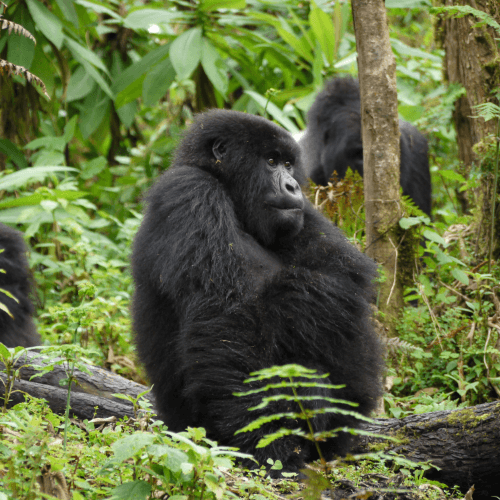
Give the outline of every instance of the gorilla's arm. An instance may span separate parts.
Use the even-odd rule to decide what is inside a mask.
[[[241,272],[238,265],[238,258],[233,247],[238,241],[239,230],[232,203],[219,182],[211,175],[198,169],[187,167],[179,167],[169,171],[161,177],[149,192],[147,210],[134,244],[133,262],[134,278],[139,285],[148,283],[158,294],[174,299],[173,294],[187,296],[194,291],[202,290],[208,295],[220,296],[225,291],[238,291],[241,287]]]

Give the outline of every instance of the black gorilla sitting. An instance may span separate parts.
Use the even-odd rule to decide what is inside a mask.
[[[36,329],[32,318],[34,307],[30,299],[31,283],[28,263],[26,257],[27,249],[21,234],[7,226],[0,224],[0,271],[0,292],[0,304],[5,305],[13,317],[9,316],[7,312],[0,308],[0,342],[9,347],[23,346],[28,347],[40,345],[41,341]],[[17,301],[2,292],[2,289],[11,293]]]
[[[252,388],[242,382],[255,370],[294,362],[330,375],[326,383],[347,385],[341,390],[310,389],[308,394],[348,399],[359,404],[357,411],[367,416],[381,394],[380,376],[383,362],[378,340],[372,329],[369,305],[376,265],[351,245],[339,231],[304,199],[298,183],[304,180],[300,158],[300,147],[287,132],[264,118],[231,111],[214,110],[198,116],[179,147],[173,165],[150,190],[145,217],[134,243],[132,269],[136,287],[132,310],[138,352],[153,385],[158,413],[172,431],[180,431],[189,426],[204,426],[210,438],[254,454],[261,464],[269,457],[282,460],[285,470],[296,470],[316,455],[311,445],[294,437],[280,439],[264,449],[254,449],[260,437],[287,424],[273,422],[253,433],[233,434],[263,413],[286,411],[288,405],[277,404],[260,412],[247,410],[261,401],[259,396],[236,397],[232,394]],[[316,431],[333,429],[339,426],[360,426],[352,416],[324,414],[313,420]],[[344,434],[321,445],[328,456],[347,452],[351,435]],[[329,404],[320,400],[310,404],[317,408]]]
[[[363,153],[361,129],[360,94],[358,81],[349,77],[330,80],[323,91],[318,95],[308,113],[308,124],[306,132],[300,142],[304,150],[306,172],[316,184],[326,185],[335,170],[340,179],[344,177],[348,167],[363,175]],[[423,212],[430,216],[431,208],[431,182],[429,169],[427,140],[416,128],[407,122],[400,120],[400,149],[401,153],[400,164],[400,181],[404,195],[408,195]]]

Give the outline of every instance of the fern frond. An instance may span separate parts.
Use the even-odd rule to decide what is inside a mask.
[[[41,87],[43,92],[50,101],[50,98],[47,92],[45,85],[41,79],[27,70],[27,69],[22,66],[18,66],[0,58],[0,73],[5,74],[9,76],[13,74],[24,77],[28,83],[33,84],[33,82]]]
[[[20,35],[24,36],[32,40],[36,45],[36,40],[32,34],[26,29],[22,26],[16,23],[6,19],[0,14],[0,30],[8,29],[9,36],[13,32]]]
[[[396,338],[389,338],[387,341],[387,345],[389,349],[396,350],[396,347],[397,348],[401,350],[423,350],[419,347],[413,345],[405,341],[395,337]]]

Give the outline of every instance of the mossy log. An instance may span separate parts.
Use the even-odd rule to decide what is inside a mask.
[[[500,497],[500,401],[452,411],[440,411],[408,416],[402,419],[376,419],[375,423],[366,425],[365,430],[398,438],[399,443],[386,442],[386,451],[393,451],[415,462],[428,461],[440,470],[432,469],[426,472],[426,477],[453,486],[457,485],[465,493],[474,485],[474,500],[490,499],[494,496]],[[362,438],[355,452],[364,452],[380,447],[381,439]]]

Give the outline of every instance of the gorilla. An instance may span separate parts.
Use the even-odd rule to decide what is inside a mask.
[[[306,425],[276,420],[252,433],[234,433],[260,416],[288,411],[292,404],[280,401],[262,410],[247,411],[261,401],[259,393],[236,398],[233,394],[260,387],[242,383],[251,372],[276,365],[296,363],[329,375],[322,382],[346,386],[337,390],[318,388],[304,389],[302,394],[316,396],[309,408],[332,406],[321,398],[334,397],[358,403],[356,411],[368,416],[381,394],[382,351],[369,317],[376,265],[346,240],[342,233],[306,201],[299,186],[305,179],[300,157],[301,149],[289,133],[264,118],[234,111],[214,110],[198,115],[176,151],[172,166],[158,179],[147,195],[147,210],[133,245],[132,270],[136,288],[132,303],[133,326],[138,353],[153,387],[158,414],[172,431],[182,431],[188,426],[206,427],[208,437],[251,454],[263,465],[268,457],[281,460],[285,471],[298,471],[306,462],[317,458],[313,444],[294,436],[281,438],[265,448],[255,449],[260,437],[284,427]],[[313,419],[315,432],[346,426],[359,428],[359,420],[344,414],[325,413]],[[344,433],[321,444],[324,455],[345,454],[352,444],[350,434]]]
[[[344,178],[348,167],[363,176],[363,151],[361,129],[360,93],[358,81],[350,77],[330,80],[323,91],[318,95],[308,113],[308,126],[299,144],[303,147],[306,173],[317,184],[326,185],[335,170],[339,178]],[[425,138],[414,126],[400,119],[400,181],[404,195],[409,195],[419,209],[430,216],[431,211],[431,183],[428,159],[428,146]]]
[[[0,304],[5,305],[13,317],[0,307],[0,342],[9,347],[21,346],[26,347],[41,345],[41,340],[36,330],[33,320],[34,307],[30,297],[32,286],[28,263],[26,256],[27,249],[21,234],[13,229],[0,223]],[[6,290],[15,297],[16,301],[1,291]]]

